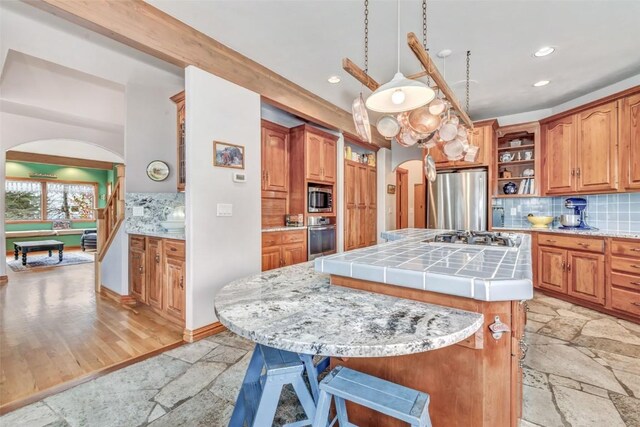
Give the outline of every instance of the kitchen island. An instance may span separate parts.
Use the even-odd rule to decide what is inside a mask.
[[[475,334],[458,344],[433,351],[388,358],[355,358],[331,361],[333,365],[339,364],[426,392],[431,395],[430,413],[434,426],[516,427],[521,414],[522,396],[522,359],[526,350],[524,343],[525,301],[533,296],[530,235],[524,234],[509,234],[505,236],[514,246],[493,246],[435,242],[436,236],[447,230],[405,229],[381,234],[387,242],[376,246],[325,257],[315,261],[316,271],[331,274],[331,284],[479,313],[484,315],[484,326]],[[355,424],[371,426],[398,426],[402,424],[359,407],[349,407],[351,419]]]

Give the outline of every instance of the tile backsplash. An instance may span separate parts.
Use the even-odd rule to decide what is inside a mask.
[[[613,232],[640,232],[640,193],[624,193],[620,194],[614,194],[583,196],[574,196],[587,199],[588,205],[586,211],[588,224],[601,230]],[[558,217],[563,214],[573,214],[572,210],[564,207],[564,202],[567,197],[553,197],[519,198],[508,199],[504,198],[493,198],[493,206],[503,206],[505,216],[505,227],[527,227],[531,226],[526,217],[529,213],[542,216],[552,216],[556,217],[552,226],[559,226]],[[511,215],[513,208],[517,211],[515,215]]]
[[[125,198],[125,223],[127,232],[155,232],[163,230],[160,223],[166,219],[165,209],[168,207],[185,206],[185,197],[184,193],[126,193]],[[133,207],[144,207],[144,216],[133,216]]]

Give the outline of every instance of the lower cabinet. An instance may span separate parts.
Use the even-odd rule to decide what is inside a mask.
[[[292,231],[263,232],[262,237],[262,271],[265,271],[281,267],[302,263],[307,261],[307,230],[290,230]]]
[[[618,239],[611,239],[610,249],[611,253],[611,260],[609,269],[610,275],[609,286],[609,290],[610,297],[607,302],[607,305],[610,309],[622,312],[640,319],[640,241],[636,240]]]
[[[134,235],[129,235],[130,250],[129,271],[130,293],[141,303],[149,306],[164,317],[179,324],[184,326],[185,314],[185,276],[186,272],[185,263],[185,248],[184,241]]]

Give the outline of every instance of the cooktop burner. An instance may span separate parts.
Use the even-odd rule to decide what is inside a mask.
[[[463,244],[494,246],[502,246],[511,247],[515,246],[515,241],[507,235],[500,233],[481,231],[454,231],[436,235],[434,241],[437,242]]]

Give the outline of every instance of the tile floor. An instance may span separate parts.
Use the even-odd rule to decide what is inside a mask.
[[[530,303],[527,339],[529,345],[524,380],[524,418],[521,427],[544,426],[603,427],[640,426],[640,326],[542,295],[537,295]],[[226,426],[241,381],[253,347],[251,343],[228,332],[176,349],[50,397],[1,417],[0,425],[19,426]],[[278,413],[277,425],[300,417],[300,411],[290,394],[285,393],[281,400],[283,404]]]

